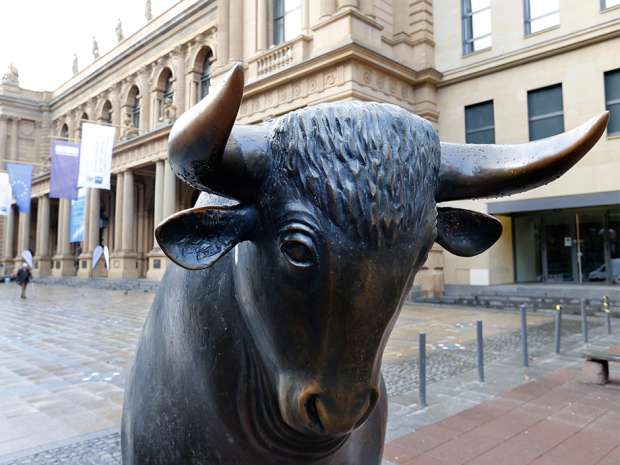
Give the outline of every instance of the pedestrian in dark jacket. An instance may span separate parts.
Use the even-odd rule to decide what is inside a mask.
[[[21,298],[24,299],[26,298],[26,289],[31,279],[32,275],[29,266],[24,262],[22,266],[17,272],[16,281],[21,287]]]

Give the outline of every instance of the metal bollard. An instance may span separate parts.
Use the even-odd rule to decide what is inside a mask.
[[[477,350],[478,375],[480,382],[485,382],[484,369],[484,356],[483,333],[483,324],[481,320],[476,321]]]
[[[612,335],[611,318],[611,311],[609,308],[609,303],[608,298],[607,296],[603,296],[603,310],[605,314],[607,331],[608,335]]]
[[[558,354],[560,353],[561,343],[561,327],[562,311],[562,307],[560,304],[556,304],[555,309],[556,310],[555,317],[555,353]]]
[[[585,299],[581,298],[580,300],[581,320],[581,326],[583,338],[585,343],[587,344],[588,342],[588,336],[587,315],[586,310]]]
[[[523,367],[529,367],[528,341],[527,318],[527,313],[526,308],[524,304],[520,305],[521,327],[521,341],[523,360]]]
[[[426,392],[426,334],[422,332],[419,335],[419,347],[418,354],[419,352],[418,371],[418,396],[419,404],[423,407],[427,407]]]

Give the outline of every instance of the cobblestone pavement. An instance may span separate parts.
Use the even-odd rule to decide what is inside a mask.
[[[120,419],[123,387],[126,373],[144,317],[153,298],[152,294],[51,286],[34,286],[27,301],[18,300],[18,287],[0,285],[0,317],[4,324],[0,329],[0,433],[0,465],[35,465],[104,465],[120,463],[118,426]],[[423,330],[427,332],[429,343],[428,369],[430,383],[449,378],[472,369],[475,365],[473,324],[477,318],[485,321],[486,360],[490,362],[512,354],[518,346],[518,316],[508,313],[415,306],[405,308],[386,350],[384,372],[391,395],[406,399],[416,388],[417,367],[415,362],[417,333]],[[550,349],[552,327],[549,316],[533,314],[529,321],[532,352]],[[562,325],[565,333],[578,332],[579,324],[571,320]]]

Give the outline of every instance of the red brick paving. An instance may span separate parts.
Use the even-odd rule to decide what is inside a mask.
[[[604,386],[584,384],[578,381],[579,370],[565,369],[553,373],[539,380],[522,385],[491,401],[479,405],[388,443],[383,457],[393,462],[405,465],[620,465],[620,382],[613,382]]]

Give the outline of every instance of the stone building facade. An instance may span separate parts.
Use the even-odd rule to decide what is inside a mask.
[[[19,87],[15,70],[10,69],[0,85],[0,159],[36,163],[31,214],[0,219],[0,259],[5,273],[14,270],[21,250],[30,249],[35,256],[36,275],[159,279],[168,263],[154,241],[153,227],[173,212],[191,206],[198,193],[176,180],[166,161],[166,140],[173,121],[202,97],[236,61],[246,67],[246,86],[238,120],[243,123],[258,123],[296,109],[326,101],[358,99],[394,103],[435,123],[443,141],[519,143],[562,129],[570,129],[608,107],[620,119],[620,63],[620,0],[516,0],[509,2],[495,0],[182,0],[51,92],[33,92]],[[487,252],[471,260],[455,257],[435,246],[417,280],[424,294],[438,294],[446,284],[485,284],[563,280],[583,283],[592,277],[613,283],[615,263],[620,261],[620,223],[620,135],[613,127],[582,162],[557,182],[523,194],[499,200],[459,202],[454,205],[496,214],[505,226],[501,240]],[[53,138],[79,140],[82,119],[118,126],[113,158],[112,190],[89,190],[86,195],[86,233],[83,243],[69,243],[69,201],[49,199],[49,146]],[[107,245],[112,253],[110,270],[91,266],[92,251],[97,244]]]
[[[198,193],[177,181],[166,160],[167,135],[175,118],[197,102],[234,62],[242,62],[246,69],[246,88],[238,120],[243,123],[257,123],[305,106],[327,101],[354,99],[391,102],[437,123],[437,85],[441,78],[434,65],[433,8],[431,0],[394,1],[376,0],[182,0],[51,92],[33,93],[7,81],[0,88],[0,149],[1,159],[40,163],[33,185],[31,214],[13,214],[0,222],[0,253],[6,274],[14,269],[24,248],[33,251],[36,275],[159,279],[168,263],[152,238],[154,226],[173,212],[191,206]],[[119,128],[112,163],[112,186],[110,191],[89,189],[86,195],[86,225],[83,243],[69,243],[70,201],[50,199],[48,167],[50,140],[57,139],[79,140],[82,120],[112,124]],[[112,253],[109,272],[101,263],[92,270],[92,250],[99,244],[107,245]],[[440,284],[437,270],[427,269],[427,288]]]

